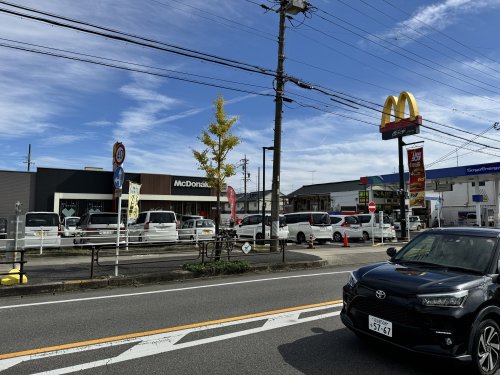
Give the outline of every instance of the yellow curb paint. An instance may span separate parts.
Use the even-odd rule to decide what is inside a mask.
[[[342,302],[342,300],[338,300],[287,308],[233,317],[179,326],[155,330],[134,333],[103,338],[54,346],[2,354],[0,354],[0,360],[18,357],[22,356],[31,355],[86,346],[104,343],[141,337],[177,331],[187,329],[194,328],[235,321],[276,314],[323,306],[334,305]]]

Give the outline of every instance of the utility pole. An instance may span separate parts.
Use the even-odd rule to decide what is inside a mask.
[[[32,163],[33,165],[33,162],[31,162],[31,144],[29,144],[27,160],[23,163],[26,163],[27,165],[27,171],[30,172],[30,167]]]
[[[271,201],[271,251],[278,251],[279,212],[280,192],[280,176],[281,154],[282,111],[285,80],[284,81],[285,37],[285,29],[286,13],[295,14],[306,11],[310,5],[306,2],[301,0],[280,0],[279,17],[278,57],[278,61],[276,75],[275,116],[273,163],[272,190]]]
[[[244,213],[247,214],[248,212],[248,208],[247,189],[247,181],[249,180],[250,174],[247,174],[247,168],[248,160],[245,155],[244,159],[241,160],[243,168],[243,172],[244,188]]]

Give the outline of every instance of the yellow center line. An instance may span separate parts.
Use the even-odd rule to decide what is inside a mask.
[[[55,351],[75,348],[98,344],[147,336],[177,331],[187,329],[202,327],[217,324],[230,322],[264,316],[288,312],[311,308],[320,307],[337,304],[342,302],[342,300],[337,300],[313,304],[287,308],[233,317],[184,325],[142,332],[133,333],[109,337],[85,341],[71,343],[22,351],[0,354],[0,360],[6,359]]]

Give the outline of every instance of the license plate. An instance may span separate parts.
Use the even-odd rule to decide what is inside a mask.
[[[44,237],[46,236],[46,232],[42,231],[39,231],[35,232],[35,235],[39,237]]]
[[[392,337],[392,322],[388,321],[369,315],[369,329],[376,332],[389,337]]]
[[[100,234],[103,235],[109,235],[113,234],[113,231],[100,231]]]
[[[209,230],[203,230],[203,234],[211,234],[211,231]]]
[[[320,231],[326,231],[326,227],[320,227]]]

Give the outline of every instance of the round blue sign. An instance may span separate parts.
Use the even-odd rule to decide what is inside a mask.
[[[120,166],[115,169],[113,177],[113,180],[115,188],[120,189],[122,188],[125,176],[125,173],[122,167]]]

